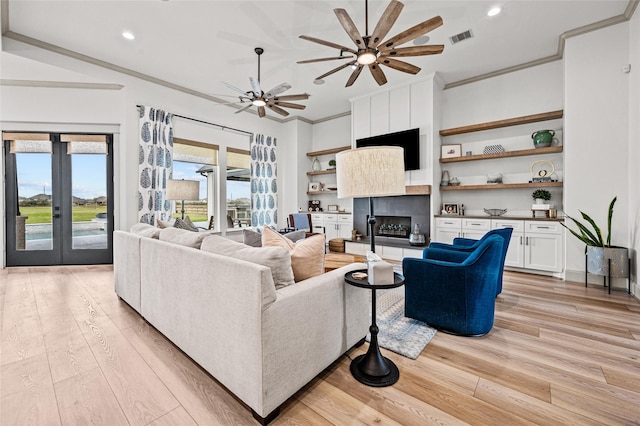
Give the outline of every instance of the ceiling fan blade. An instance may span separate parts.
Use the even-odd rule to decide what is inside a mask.
[[[393,49],[388,51],[384,51],[380,54],[379,58],[394,57],[401,57],[420,56],[437,54],[441,54],[444,49],[444,45],[427,45],[423,46],[415,46]]]
[[[232,90],[242,94],[242,95],[246,96],[251,92],[247,92],[240,89],[230,84],[223,81],[222,80],[222,84]]]
[[[377,63],[373,63],[368,65],[370,71],[374,78],[377,83],[381,86],[387,83],[387,80],[385,74]]]
[[[363,65],[358,65],[358,68],[355,69],[350,76],[345,86],[345,87],[349,87],[353,84],[360,74],[363,68]]]
[[[242,108],[237,110],[234,114],[237,114],[246,110],[252,106],[254,104],[250,103],[249,104]]]
[[[443,19],[439,16],[430,19],[416,25],[400,33],[388,40],[382,43],[377,47],[381,50],[389,50],[395,46],[399,46],[408,41],[412,40],[437,28],[443,24]]]
[[[421,71],[421,68],[403,61],[396,60],[391,58],[384,57],[378,59],[378,64],[387,66],[396,70],[412,74],[416,74]]]
[[[276,106],[275,105],[267,104],[268,107],[277,113],[284,116],[288,116],[289,114],[288,112],[283,109]],[[262,107],[263,109],[265,108],[263,107]]]
[[[268,102],[268,106],[277,106],[287,108],[298,109],[302,110],[306,108],[306,106],[304,105],[287,102],[281,102],[277,100],[271,100]]]
[[[333,69],[326,73],[316,78],[317,79],[322,79],[332,74],[356,63],[358,61],[354,60],[346,64],[344,64],[338,67]]]
[[[259,106],[258,109],[258,114],[261,118],[265,116],[266,115],[265,108],[264,106]]]
[[[285,101],[296,100],[304,100],[309,99],[310,95],[306,93],[302,94],[288,95],[283,96],[279,96],[273,99],[281,101],[283,100]]]
[[[323,40],[313,37],[302,35],[300,35],[299,38],[316,43],[330,47],[336,48],[337,49],[355,54],[357,54],[357,51],[353,49],[334,43]]]
[[[346,59],[353,59],[353,57],[347,56],[341,56],[337,57],[331,57],[314,59],[298,61],[297,64],[302,64],[318,62],[335,60]]]
[[[262,92],[259,81],[254,77],[249,77],[253,92],[256,97],[260,97],[262,96]]]
[[[279,85],[270,90],[265,94],[265,98],[269,99],[293,87],[289,84],[287,83],[283,83]]]
[[[403,8],[403,4],[396,0],[392,0],[385,10],[377,24],[371,36],[370,44],[371,48],[377,46],[380,42],[387,34],[399,16]]]
[[[345,30],[349,36],[359,48],[365,48],[366,46],[364,41],[357,28],[345,9],[334,9],[334,13],[335,13],[340,23]]]

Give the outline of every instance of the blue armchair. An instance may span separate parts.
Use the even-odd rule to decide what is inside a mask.
[[[403,258],[403,271],[405,279],[405,316],[422,321],[440,330],[461,335],[482,335],[490,332],[494,322],[496,288],[498,283],[503,245],[503,238],[497,235],[493,235],[484,239],[472,253],[435,249],[425,250],[427,258]],[[430,259],[432,255],[440,257],[440,260]]]
[[[454,250],[456,251],[470,253],[476,249],[479,245],[479,244],[492,235],[500,235],[503,239],[503,246],[500,269],[499,279],[496,294],[497,297],[502,291],[504,265],[508,248],[513,230],[512,228],[502,228],[489,231],[479,240],[463,238],[455,238],[453,244],[449,244],[434,242],[429,245],[430,246],[423,251],[434,249],[443,250]]]

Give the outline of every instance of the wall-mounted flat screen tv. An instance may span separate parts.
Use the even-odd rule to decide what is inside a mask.
[[[404,160],[405,170],[418,170],[420,167],[419,144],[419,128],[387,134],[366,138],[358,139],[356,141],[356,147],[387,146],[398,146],[404,148]]]

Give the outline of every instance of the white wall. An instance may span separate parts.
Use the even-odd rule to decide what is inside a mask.
[[[630,224],[629,215],[631,189],[629,183],[629,74],[623,73],[622,66],[629,63],[629,23],[623,23],[576,37],[567,40],[564,57],[565,69],[565,167],[566,178],[564,186],[566,214],[579,218],[579,210],[585,211],[601,226],[606,239],[607,207],[614,195],[618,197],[613,219],[612,244],[629,247]],[[566,278],[579,281],[584,279],[584,245],[569,234],[566,245]],[[633,191],[637,192],[637,182]],[[597,282],[603,282],[598,276]]]
[[[633,66],[629,78],[629,176],[628,174],[629,194],[630,242],[630,246],[633,251],[632,258],[633,283],[635,283],[635,296],[640,295],[640,285],[638,285],[638,252],[640,252],[640,167],[637,166],[640,162],[640,129],[640,13],[636,12],[629,24],[629,63]]]
[[[452,128],[563,109],[563,69],[561,60],[444,90],[441,104],[442,128]],[[457,176],[463,184],[485,184],[487,174],[503,173],[504,183],[528,181],[531,177],[530,168],[534,160],[543,159],[553,161],[558,178],[562,180],[562,153],[540,157],[513,157],[505,159],[443,164],[434,170],[434,188],[438,188],[441,169],[449,171],[450,177]],[[549,129],[556,130],[558,138],[562,141],[562,119],[446,137],[437,137],[434,153],[436,166],[440,153],[440,144],[462,144],[462,154],[470,150],[474,154],[481,154],[485,146],[500,144],[508,150],[533,148],[531,135],[535,130]],[[531,213],[530,208],[533,201],[531,197],[533,190],[525,189],[506,189],[508,190],[440,192],[442,202],[465,204],[465,214],[485,215],[483,208],[507,208],[507,215],[528,217]],[[549,188],[555,208],[562,208],[562,188]]]

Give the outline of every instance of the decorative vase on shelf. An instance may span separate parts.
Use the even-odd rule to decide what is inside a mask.
[[[449,173],[447,170],[443,170],[445,171],[442,171],[441,182],[441,186],[448,186],[449,184],[450,178]]]
[[[317,157],[315,158],[314,159],[312,165],[312,170],[315,171],[320,171],[321,167],[320,163]]]
[[[421,231],[419,225],[420,224],[415,224],[413,230],[409,236],[409,241],[410,245],[417,246],[421,246],[425,245],[426,241],[425,236],[424,234],[419,231]]]

